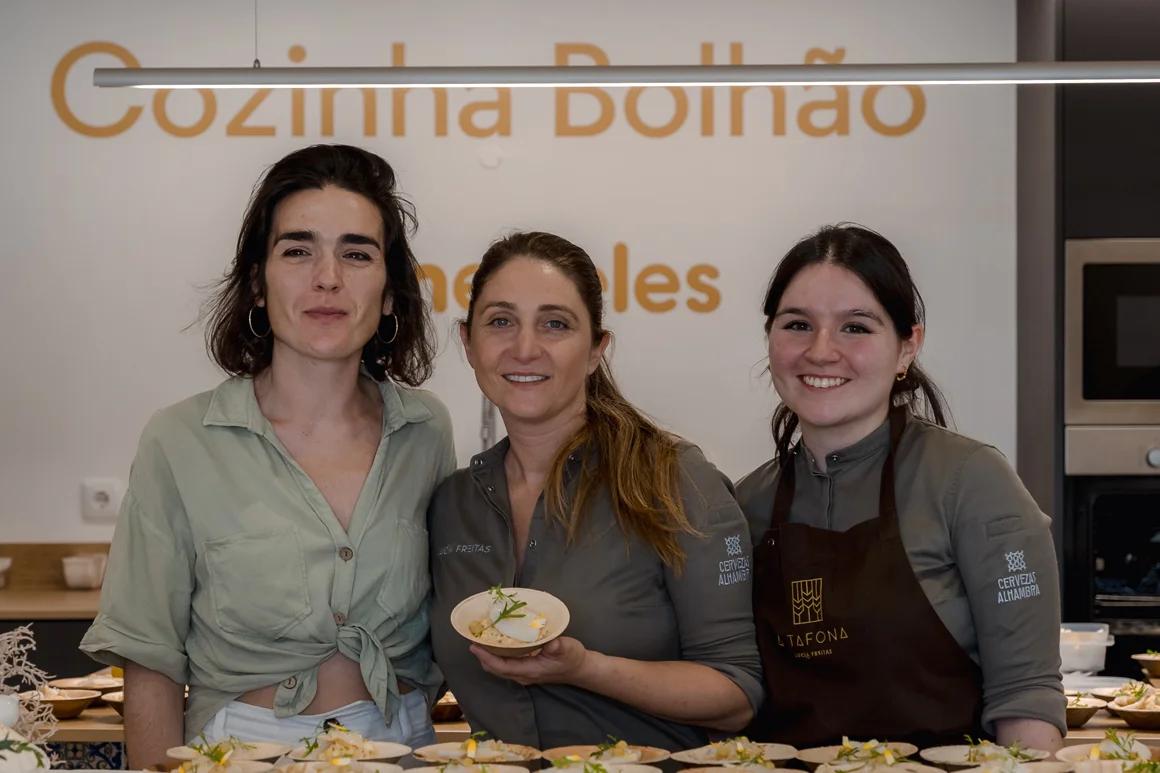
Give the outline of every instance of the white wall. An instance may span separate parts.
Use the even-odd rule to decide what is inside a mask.
[[[277,91],[255,110],[248,124],[274,126],[275,136],[228,136],[226,127],[252,93],[217,91],[215,120],[196,137],[175,137],[159,128],[146,91],[93,89],[91,68],[122,65],[108,54],[83,57],[64,80],[68,108],[88,124],[109,124],[135,104],[145,108],[134,126],[112,137],[86,137],[65,125],[50,95],[52,75],[65,53],[88,41],[111,41],[131,51],[143,66],[246,66],[253,57],[253,6],[237,0],[185,3],[138,0],[18,0],[0,4],[0,70],[4,104],[0,130],[0,267],[0,362],[4,362],[0,421],[0,540],[61,541],[108,539],[113,526],[81,522],[78,483],[86,476],[126,477],[140,428],[153,410],[218,382],[194,322],[206,288],[227,265],[249,190],[263,168],[292,149],[315,141],[345,141],[372,148],[393,163],[420,216],[416,254],[452,274],[478,257],[491,239],[511,228],[554,230],[584,246],[608,273],[615,243],[627,244],[632,275],[647,263],[667,263],[683,280],[673,312],[652,314],[636,305],[608,317],[618,337],[613,365],[628,395],[654,416],[696,442],[731,476],[739,476],[770,456],[767,422],[775,400],[762,371],[761,294],[776,261],[795,240],[824,223],[853,219],[884,232],[909,259],[930,309],[925,364],[946,389],[960,430],[995,444],[1013,459],[1015,439],[1014,90],[1010,87],[925,87],[925,115],[912,132],[893,138],[872,130],[859,109],[865,89],[851,89],[849,135],[811,137],[798,127],[803,102],[833,98],[833,89],[788,89],[785,134],[772,135],[770,96],[755,91],[746,97],[743,134],[730,137],[728,90],[715,92],[715,131],[701,136],[701,90],[689,89],[686,123],[669,137],[643,137],[625,120],[625,91],[609,91],[617,110],[610,128],[594,137],[557,136],[551,91],[513,91],[510,136],[471,138],[458,128],[459,109],[470,101],[495,98],[492,90],[452,91],[448,136],[435,136],[431,91],[409,94],[405,136],[392,136],[392,97],[379,92],[377,137],[364,135],[358,94],[339,94],[334,138],[321,136],[317,92],[306,92],[303,136],[294,136],[291,95]],[[1011,61],[1015,51],[1013,2],[936,0],[691,2],[414,2],[267,0],[259,6],[259,52],[264,64],[287,66],[290,45],[306,48],[306,65],[387,65],[392,43],[404,43],[408,65],[551,64],[557,42],[600,45],[614,64],[698,63],[703,42],[724,62],[731,42],[741,42],[747,63],[800,63],[810,48],[845,49],[845,61]],[[479,448],[479,392],[450,334],[455,302],[436,319],[444,343],[430,387],[452,407],[461,462]],[[684,275],[695,263],[716,266],[720,306],[707,314],[689,310]],[[673,97],[651,89],[640,98],[640,117],[659,126],[672,116]],[[167,100],[170,118],[191,125],[203,112],[198,95],[180,91]],[[911,110],[908,97],[895,87],[875,102],[882,121],[901,122]],[[575,97],[573,121],[595,119],[595,99]]]

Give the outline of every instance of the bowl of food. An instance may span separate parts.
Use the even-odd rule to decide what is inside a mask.
[[[979,767],[986,764],[1033,762],[1047,759],[1052,755],[1047,751],[1023,748],[1017,745],[1011,746],[1004,746],[985,740],[966,744],[932,747],[921,750],[918,755],[926,762],[949,771],[962,770]]]
[[[218,760],[224,759],[233,762],[262,762],[279,759],[291,749],[288,745],[269,742],[248,741],[230,736],[212,745],[205,740],[167,749],[166,754],[169,758],[177,761]]]
[[[1082,727],[1101,709],[1106,708],[1106,701],[1081,695],[1068,696],[1066,707],[1066,723],[1068,728],[1075,729]]]
[[[331,761],[294,762],[277,768],[278,773],[403,773],[403,768],[397,764],[381,762],[365,761],[350,761],[342,758]]]
[[[109,674],[97,673],[86,676],[55,679],[49,682],[49,686],[61,689],[72,689],[95,690],[103,695],[112,692],[123,691],[124,685],[123,678],[114,677]]]
[[[518,657],[529,654],[561,635],[571,619],[566,605],[550,593],[528,588],[494,586],[487,590],[464,599],[451,611],[450,620],[453,627],[461,636],[494,654],[505,657]]]
[[[656,747],[633,745],[623,740],[611,738],[606,742],[598,745],[576,745],[552,748],[542,752],[542,758],[555,767],[583,769],[586,763],[606,766],[616,766],[620,773],[629,773],[624,767],[635,765],[648,765],[666,760],[670,755],[669,751]]]
[[[1119,732],[1114,729],[1107,729],[1103,740],[1098,743],[1081,744],[1063,747],[1055,752],[1056,758],[1061,761],[1076,763],[1091,761],[1113,761],[1124,762],[1147,761],[1151,759],[1151,749],[1135,739],[1135,734],[1128,732]]]
[[[370,761],[393,762],[410,753],[411,747],[400,743],[370,740],[336,722],[332,722],[312,737],[302,739],[304,743],[289,752],[290,758],[297,762],[320,762],[344,760],[348,763],[356,761]]]
[[[903,742],[884,742],[874,739],[864,742],[851,740],[845,737],[841,745],[808,748],[798,752],[797,759],[803,762],[809,770],[813,770],[824,764],[833,767],[839,765],[876,764],[893,765],[917,753],[918,749],[915,745]]]
[[[1131,655],[1131,658],[1137,662],[1149,679],[1160,678],[1160,652],[1150,649],[1145,652]]]
[[[124,716],[124,691],[114,692],[104,693],[101,697],[104,703],[109,704],[119,715]]]
[[[100,692],[93,690],[63,690],[48,686],[44,686],[39,691],[40,702],[51,706],[53,715],[58,719],[69,719],[77,717],[95,700],[100,696]],[[30,693],[24,693],[21,697],[30,697]]]
[[[891,763],[882,759],[876,760],[826,763],[820,765],[815,769],[819,773],[945,773],[943,769],[908,760],[897,760]]]
[[[220,760],[212,758],[198,757],[194,759],[182,761],[171,773],[265,773],[274,769],[270,761],[242,760],[236,760],[228,758]]]
[[[537,749],[527,746],[507,743],[493,739],[483,739],[483,733],[477,733],[462,742],[448,742],[432,744],[415,750],[414,757],[418,760],[436,765],[451,763],[458,763],[466,765],[487,765],[490,771],[492,763],[518,765],[526,769],[541,760],[541,752]]]
[[[1133,695],[1117,697],[1115,701],[1107,704],[1106,709],[1115,716],[1122,718],[1131,728],[1145,730],[1154,730],[1160,728],[1160,691],[1153,687],[1149,686]]]
[[[453,693],[449,691],[442,695],[438,700],[432,709],[431,716],[433,722],[453,722],[462,719],[463,714]]]
[[[1011,760],[989,762],[974,768],[965,769],[962,773],[1069,773],[1075,769],[1073,763],[1054,760],[1046,760],[1018,762]]]
[[[699,766],[727,766],[731,768],[746,766],[773,767],[778,763],[793,760],[798,753],[796,748],[787,744],[754,742],[742,735],[692,749],[676,752],[671,755],[673,760],[687,764]]]
[[[528,768],[521,766],[506,764],[461,762],[446,763],[435,766],[427,766],[408,769],[407,773],[528,773]]]
[[[803,773],[800,769],[776,767],[774,763],[747,763],[728,766],[729,773]],[[679,773],[721,773],[722,766],[702,766],[698,767],[685,767]]]

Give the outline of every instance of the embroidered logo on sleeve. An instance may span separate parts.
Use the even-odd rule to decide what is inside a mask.
[[[719,561],[719,586],[726,586],[749,581],[751,569],[749,557],[744,555],[741,540],[741,534],[724,536],[725,548],[728,558]]]
[[[727,554],[730,556],[736,556],[742,554],[741,540],[740,535],[725,536],[725,543]]]
[[[1037,572],[1028,570],[1024,550],[1006,552],[1004,556],[1007,564],[1008,575],[998,578],[997,583],[998,588],[997,603],[1002,604],[1034,597],[1041,595],[1037,580]]]

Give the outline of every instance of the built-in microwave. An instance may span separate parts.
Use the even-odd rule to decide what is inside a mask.
[[[1084,239],[1065,242],[1064,376],[1065,472],[1074,475],[1160,475],[1160,239]]]

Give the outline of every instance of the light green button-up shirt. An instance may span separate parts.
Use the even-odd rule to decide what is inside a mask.
[[[184,734],[192,740],[219,709],[245,692],[278,682],[274,710],[280,718],[300,713],[315,697],[318,666],[337,651],[359,663],[365,683],[388,723],[399,705],[398,678],[434,693],[442,678],[431,661],[428,633],[429,579],[425,514],[432,491],[456,466],[450,418],[445,407],[430,393],[385,383],[379,385],[384,407],[381,441],[346,532],[318,489],[285,449],[257,405],[251,378],[232,378],[210,391],[158,412],[144,429],[115,533],[98,615],[80,648],[102,663],[121,665],[130,660],[190,686]]]

